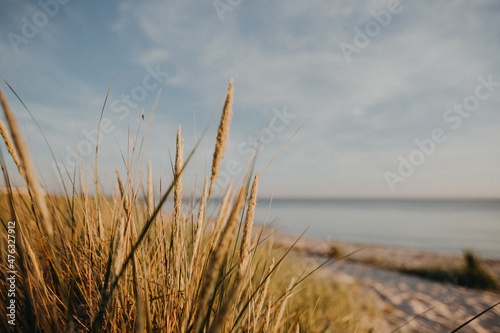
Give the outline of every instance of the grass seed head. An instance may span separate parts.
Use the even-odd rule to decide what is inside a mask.
[[[232,114],[233,92],[233,80],[231,79],[228,90],[225,102],[218,129],[217,137],[213,157],[211,175],[209,193],[208,197],[211,198],[214,183],[218,175],[220,167],[221,161],[222,161],[226,146],[229,135],[230,125]]]

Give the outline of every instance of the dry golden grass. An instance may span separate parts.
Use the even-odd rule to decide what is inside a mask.
[[[208,197],[211,198],[214,183],[218,175],[220,167],[221,161],[222,161],[226,146],[229,135],[229,127],[231,120],[232,114],[233,92],[233,80],[230,80],[229,86],[218,130],[214,153],[213,155],[212,168],[209,191]]]
[[[245,274],[249,259],[250,255],[251,245],[251,240],[252,230],[254,222],[254,217],[257,200],[258,180],[258,174],[256,174],[251,188],[249,201],[244,224],[243,234],[243,238],[240,250],[240,255],[239,270],[238,272],[240,277],[243,277]]]
[[[7,149],[9,153],[12,157],[18,169],[18,170],[22,177],[24,173],[23,174],[21,163],[18,156],[16,149],[8,131],[5,125],[1,119],[0,121],[0,133],[2,136],[4,140]]]
[[[0,99],[11,133],[22,167],[22,173],[25,173],[27,188],[33,192],[33,201],[39,211],[38,215],[48,237],[52,239],[53,233],[53,227],[50,220],[47,206],[42,188],[41,188],[34,168],[32,164],[28,149],[14,114],[9,105],[1,89],[0,90]],[[15,162],[18,158],[15,154],[11,154]],[[20,162],[17,160],[16,164]]]
[[[1,239],[6,239],[7,221],[17,221],[16,230],[17,307],[16,327],[17,331],[48,332],[262,332],[314,331],[316,317],[308,314],[312,310],[294,306],[295,290],[308,282],[294,283],[296,276],[277,275],[275,270],[282,266],[286,253],[273,258],[272,239],[251,239],[259,178],[256,174],[251,190],[247,188],[251,175],[247,175],[240,186],[229,185],[219,205],[216,218],[207,215],[213,183],[217,177],[228,136],[233,94],[231,80],[219,126],[210,178],[206,180],[198,203],[182,208],[182,174],[197,147],[184,160],[182,136],[178,128],[174,178],[156,202],[153,197],[152,166],[144,164],[144,145],[137,146],[139,133],[133,139],[132,153],[125,159],[126,177],[116,172],[117,179],[112,198],[102,193],[96,167],[94,176],[95,193],[90,194],[82,177],[79,193],[75,178],[70,181],[75,185],[64,198],[43,194],[23,138],[4,95],[0,92],[1,101],[13,139],[8,150],[14,159],[19,156],[17,164],[25,178],[30,192],[26,195],[15,194],[11,190],[0,197]],[[7,263],[6,246],[0,245],[1,271],[5,272]],[[7,281],[1,278],[0,299],[5,310]],[[138,199],[142,186],[142,175],[147,173],[147,188],[144,200]],[[0,158],[6,183],[10,184],[10,174]],[[7,320],[1,320],[0,331],[8,331]],[[170,209],[165,204],[172,195],[174,204]],[[4,140],[9,145],[7,129],[3,128]],[[244,229],[242,240],[236,231],[238,227]],[[242,210],[247,206],[246,219],[242,221]],[[310,318],[306,325],[303,321],[305,317]],[[337,303],[344,301],[335,297]],[[80,176],[85,174],[80,167]]]
[[[346,282],[333,275],[329,275],[327,269],[310,276],[303,283],[298,285],[292,292],[282,328],[286,327],[286,332],[296,330],[296,325],[300,325],[300,332],[384,332],[377,330],[384,321],[384,314],[377,304],[377,295],[355,282]],[[317,260],[292,252],[282,262],[276,273],[276,278],[272,280],[269,288],[276,296],[276,291],[280,290],[280,295],[283,295],[291,279],[306,274],[317,267]],[[273,256],[281,256],[282,250],[274,250]]]

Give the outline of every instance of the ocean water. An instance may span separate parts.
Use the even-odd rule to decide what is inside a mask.
[[[460,254],[466,249],[471,249],[484,258],[500,259],[500,200],[430,200],[400,199],[395,200],[385,199],[274,199],[269,209],[270,200],[258,200],[256,212],[256,223],[263,224],[267,220],[267,224],[287,232],[299,235],[312,223],[312,225],[306,234],[331,240],[359,242],[367,244],[386,245],[438,252]]]

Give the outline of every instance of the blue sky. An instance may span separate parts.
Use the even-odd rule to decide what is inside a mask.
[[[169,154],[175,148],[175,130],[181,125],[187,152],[215,113],[216,118],[186,174],[186,188],[193,188],[196,173],[198,188],[210,162],[218,120],[229,81],[233,77],[235,90],[230,140],[221,170],[237,178],[249,157],[247,149],[258,134],[265,134],[263,149],[259,152],[256,170],[261,172],[296,130],[301,128],[262,175],[260,196],[358,197],[500,197],[500,61],[500,4],[495,1],[420,1],[252,1],[224,0],[196,2],[182,1],[126,1],[116,2],[45,0],[37,2],[7,0],[0,3],[0,74],[10,83],[30,109],[60,160],[68,167],[78,146],[83,149],[93,146],[86,134],[95,131],[108,86],[116,73],[104,115],[108,122],[108,133],[102,134],[99,161],[103,186],[114,182],[113,169],[124,170],[120,149],[126,152],[128,131],[147,124],[140,119],[143,109],[147,118],[158,95],[158,103],[145,158],[152,163],[157,183],[171,178]],[[28,136],[42,176],[50,189],[57,187],[58,181],[47,146],[29,115],[2,82],[2,86]],[[93,157],[80,153],[81,164],[93,166]],[[9,157],[5,157],[11,171],[15,171]]]

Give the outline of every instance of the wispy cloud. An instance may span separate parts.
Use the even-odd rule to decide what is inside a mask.
[[[170,75],[161,87],[160,104],[152,134],[162,142],[173,140],[164,130],[173,135],[172,123],[182,123],[187,142],[194,138],[193,119],[195,115],[198,128],[207,122],[221,107],[229,78],[235,77],[235,108],[228,159],[242,160],[237,147],[272,119],[272,110],[285,108],[298,117],[260,153],[258,166],[263,168],[294,131],[303,124],[302,129],[265,173],[273,181],[262,187],[262,193],[270,194],[274,187],[279,195],[460,195],[495,196],[500,182],[499,172],[488,165],[500,164],[500,156],[489,151],[498,146],[493,134],[498,130],[500,91],[493,94],[459,130],[446,132],[451,137],[395,194],[391,193],[383,176],[384,171],[397,168],[398,156],[408,154],[415,149],[414,140],[428,137],[434,128],[448,126],[443,121],[443,113],[475,90],[478,76],[491,74],[500,82],[500,66],[497,59],[500,49],[500,23],[497,19],[500,7],[495,1],[441,3],[400,1],[402,10],[358,53],[353,54],[351,63],[346,62],[339,43],[352,43],[356,33],[355,28],[363,29],[379,12],[389,7],[385,0],[365,2],[362,6],[340,1],[286,2],[242,2],[220,20],[212,3],[167,2],[152,0],[138,3],[130,1],[104,7],[99,15],[111,18],[99,21],[88,33],[85,29],[95,24],[90,5],[72,4],[49,24],[38,42],[28,46],[20,55],[14,55],[5,38],[0,41],[0,51],[9,67],[1,67],[0,72],[23,88],[22,94],[40,114],[46,112],[66,123],[70,118],[82,128],[93,125],[88,112],[99,113],[107,87],[114,72],[118,74],[110,96],[111,102],[130,92],[144,77],[146,66],[159,66]],[[37,9],[17,6],[6,11],[1,29],[6,31],[16,26],[16,17]],[[130,120],[133,124],[143,108],[149,111],[156,96],[156,89],[133,112]],[[69,132],[66,128],[59,134],[50,134],[54,141],[68,141]],[[118,121],[117,137],[124,141],[127,125]],[[151,156],[166,156],[164,146],[152,146]],[[212,147],[210,138],[199,154],[204,157]],[[119,162],[120,157],[109,153],[110,163]],[[72,45],[72,50],[64,49],[65,44]]]

